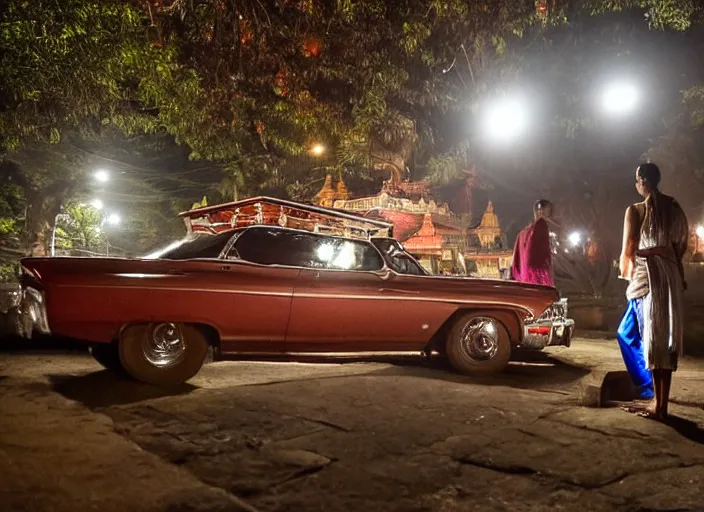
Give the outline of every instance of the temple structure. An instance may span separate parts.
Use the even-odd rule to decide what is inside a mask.
[[[428,182],[386,181],[378,195],[353,199],[341,178],[334,187],[332,176],[327,176],[324,185],[314,199],[317,205],[343,210],[392,223],[394,236],[430,273],[437,274],[475,275],[481,277],[499,277],[501,269],[510,267],[511,252],[506,246],[506,240],[501,230],[499,219],[490,200],[479,223],[472,227],[461,217],[454,214],[446,203],[436,203],[431,197]]]

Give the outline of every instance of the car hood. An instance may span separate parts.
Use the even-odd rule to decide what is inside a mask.
[[[444,300],[476,305],[478,307],[508,307],[524,311],[526,317],[538,317],[551,305],[559,299],[559,293],[554,287],[530,284],[507,280],[454,276],[414,276],[409,283],[409,288],[418,289],[423,293]]]

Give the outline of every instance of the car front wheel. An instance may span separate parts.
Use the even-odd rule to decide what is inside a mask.
[[[124,327],[119,340],[119,357],[123,367],[135,379],[158,386],[176,385],[184,382],[196,375],[202,366],[208,350],[208,343],[203,333],[195,326],[179,323],[164,323],[134,324]]]
[[[501,322],[487,314],[479,313],[470,313],[458,319],[450,331],[446,340],[445,351],[450,364],[461,373],[470,374],[489,374],[501,372],[506,368],[510,359],[512,350],[510,337],[506,328]]]

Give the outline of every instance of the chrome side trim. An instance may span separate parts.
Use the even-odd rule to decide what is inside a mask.
[[[85,285],[59,284],[55,288],[79,288],[102,289],[119,289],[165,291],[196,292],[224,293],[245,295],[266,296],[270,296],[293,297],[293,292],[263,292],[251,290],[210,289],[203,289],[168,287],[116,285]]]
[[[250,290],[232,289],[214,289],[163,287],[130,286],[110,285],[83,285],[63,284],[56,287],[61,288],[121,289],[142,290],[167,291],[213,293],[223,293],[237,295],[269,296],[299,298],[330,299],[361,300],[368,300],[383,301],[388,300],[425,302],[481,306],[486,309],[494,307],[508,307],[522,311],[528,315],[533,313],[523,305],[510,302],[498,301],[487,302],[482,300],[460,299],[447,299],[424,297],[415,297],[404,295],[363,295],[312,293],[276,292],[266,292]]]

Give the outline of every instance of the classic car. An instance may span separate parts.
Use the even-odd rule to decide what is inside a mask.
[[[529,327],[547,313],[550,335],[535,333],[543,342],[568,344],[571,331],[565,335],[566,343],[552,337],[558,293],[554,288],[499,280],[430,276],[392,235],[392,225],[343,212],[268,198],[257,198],[182,213],[189,233],[185,238],[142,259],[81,258],[29,258],[22,260],[22,313],[31,317],[34,330],[89,342],[93,356],[108,369],[122,369],[138,380],[161,386],[183,382],[197,374],[211,348],[216,358],[227,353],[272,353],[409,351],[442,353],[456,370],[470,374],[499,372],[507,366],[513,349],[530,339]]]

